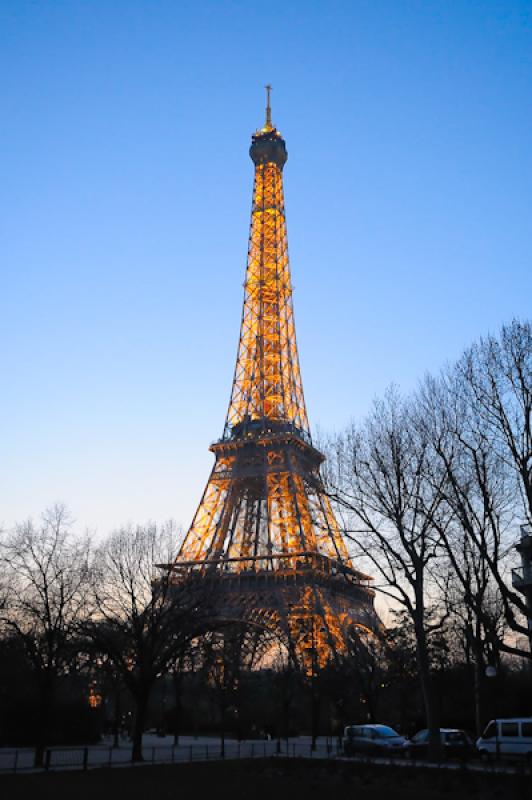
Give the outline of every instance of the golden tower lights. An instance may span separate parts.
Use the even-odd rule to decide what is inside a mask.
[[[353,567],[320,476],[320,465],[324,458],[312,444],[302,386],[295,329],[284,204],[282,171],[287,159],[286,143],[271,121],[270,89],[268,85],[265,125],[252,136],[250,152],[255,168],[250,232],[241,329],[230,402],[223,437],[210,447],[216,461],[197,511],[172,569],[178,574],[197,572],[212,580],[222,579],[226,608],[246,607],[246,612],[284,633],[293,652],[304,658],[311,646],[320,665],[345,647],[346,630],[356,627],[372,630],[378,625],[367,577]]]

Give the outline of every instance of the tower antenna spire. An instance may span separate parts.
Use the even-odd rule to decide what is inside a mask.
[[[265,86],[267,97],[266,114],[265,127],[269,129],[273,128],[271,120],[271,103],[270,98],[271,96],[272,86],[269,84]]]

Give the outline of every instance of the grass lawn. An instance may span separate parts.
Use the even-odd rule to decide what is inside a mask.
[[[481,800],[532,800],[532,780],[530,776],[456,774],[451,772],[357,764],[347,762],[269,759],[248,761],[146,766],[59,773],[0,775],[0,800],[48,800],[171,800],[195,800],[227,798],[253,800],[347,800],[458,800],[469,798]]]

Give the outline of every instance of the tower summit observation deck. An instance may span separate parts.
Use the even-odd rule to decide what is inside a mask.
[[[268,85],[265,125],[253,134],[249,153],[254,164],[254,183],[243,309],[235,372],[223,437],[210,446],[216,461],[191,526],[172,567],[177,580],[190,572],[216,582],[224,595],[223,608],[231,618],[242,613],[283,636],[294,657],[303,657],[310,624],[313,644],[322,664],[346,648],[346,640],[355,630],[373,631],[378,625],[369,578],[353,566],[321,478],[320,465],[325,457],[313,446],[304,399],[296,340],[288,250],[282,175],[287,158],[286,142],[271,121],[270,89]]]

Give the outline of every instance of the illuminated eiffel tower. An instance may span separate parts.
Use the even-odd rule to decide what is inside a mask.
[[[210,446],[216,461],[197,511],[173,567],[175,575],[198,574],[216,583],[222,594],[222,615],[253,619],[256,625],[283,636],[290,653],[308,667],[310,650],[321,667],[335,654],[345,652],[347,639],[357,629],[369,632],[379,626],[368,577],[353,567],[319,473],[324,457],[312,444],[302,386],[295,331],[284,205],[282,171],[287,158],[286,143],[271,121],[270,90],[268,86],[265,125],[252,136],[250,155],[255,167],[252,211],[241,331],[229,409],[222,438]]]

